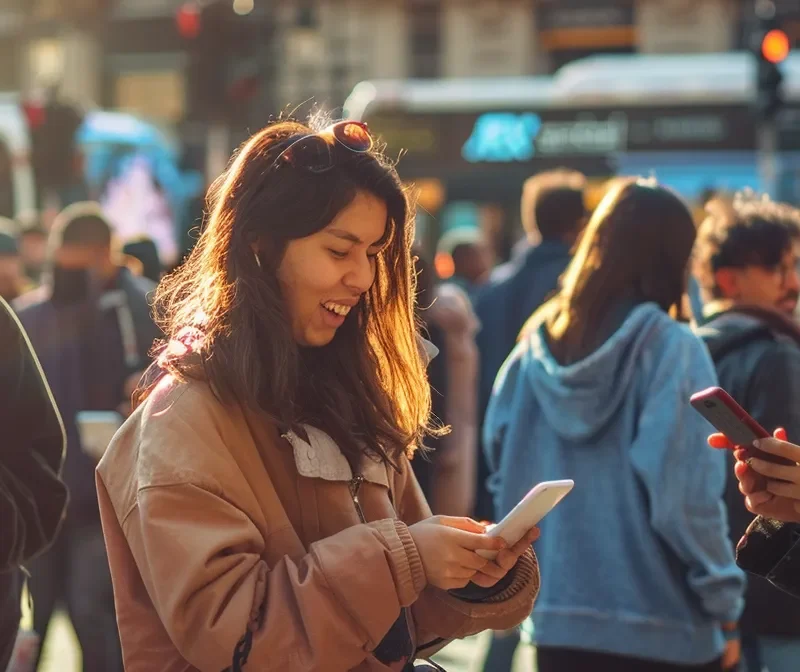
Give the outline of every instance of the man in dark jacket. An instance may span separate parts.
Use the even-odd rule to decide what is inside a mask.
[[[531,246],[496,279],[479,290],[473,297],[476,313],[481,325],[476,340],[480,355],[478,399],[479,436],[495,379],[503,363],[515,346],[519,333],[527,320],[557,289],[559,279],[571,260],[571,250],[586,222],[584,194],[586,182],[582,174],[570,171],[553,171],[533,176],[525,182],[521,204],[522,224]],[[492,498],[485,484],[489,473],[484,450],[480,450],[478,457],[475,516],[479,519],[494,519]],[[518,636],[495,637],[484,666],[486,670],[509,670],[518,641]]]
[[[721,385],[763,426],[772,429],[783,426],[790,436],[800,438],[800,415],[796,412],[800,401],[800,330],[792,318],[800,293],[800,281],[793,244],[798,235],[799,212],[788,206],[750,197],[739,196],[731,203],[717,202],[709,204],[707,217],[699,229],[695,252],[695,270],[705,302],[704,318],[698,332],[708,346],[715,363]],[[795,671],[800,657],[800,603],[775,588],[762,578],[753,576],[749,578],[745,609],[740,624],[744,656],[750,669],[760,670],[764,666],[771,672]],[[726,497],[733,543],[737,543],[753,520],[745,505],[732,470]]]
[[[0,297],[0,425],[4,434],[0,444],[0,544],[0,670],[6,670],[14,646],[20,619],[21,578],[19,569],[51,544],[61,525],[67,500],[67,489],[59,477],[65,449],[65,438],[62,423],[41,368],[21,326],[6,303]]]
[[[151,318],[147,296],[155,287],[149,280],[135,276],[121,266],[109,224],[96,204],[80,203],[68,207],[55,221],[52,237],[52,282],[17,301],[18,314],[36,349],[64,419],[69,450],[63,475],[71,492],[71,503],[65,526],[53,549],[32,565],[30,587],[35,602],[34,627],[43,638],[57,603],[65,602],[83,652],[84,670],[122,670],[110,577],[100,521],[94,477],[96,457],[87,454],[78,429],[77,416],[81,411],[115,411],[127,400],[129,379],[148,365],[148,352],[159,333]]]
[[[579,173],[564,171],[554,171],[536,175],[525,182],[521,204],[523,227],[532,246],[525,251],[502,278],[487,285],[474,296],[475,312],[482,326],[475,339],[480,353],[480,370],[478,399],[480,420],[484,416],[498,371],[514,347],[520,331],[527,320],[557,288],[559,278],[571,259],[571,249],[585,223],[586,213],[584,202],[585,177]],[[476,515],[480,518],[491,519],[493,515],[491,498],[485,488],[485,480],[489,473],[480,450],[478,496]]]

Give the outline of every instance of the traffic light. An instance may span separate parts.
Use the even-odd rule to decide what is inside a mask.
[[[786,33],[781,28],[773,12],[772,16],[764,16],[758,17],[753,37],[752,48],[756,61],[756,71],[757,79],[755,107],[758,121],[763,122],[768,122],[773,120],[783,104],[782,88],[783,78],[780,65],[788,56],[790,49],[790,42]]]
[[[175,16],[176,26],[179,33],[184,39],[191,40],[197,38],[201,31],[201,7],[195,2],[184,2],[177,10]]]

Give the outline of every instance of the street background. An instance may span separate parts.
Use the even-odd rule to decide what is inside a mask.
[[[590,211],[616,175],[649,175],[675,190],[700,213],[708,195],[752,187],[796,205],[800,191],[800,58],[792,51],[800,38],[800,1],[775,0],[764,15],[762,0],[131,0],[0,0],[0,213],[25,229],[48,229],[60,207],[78,200],[98,200],[122,243],[135,243],[145,236],[156,246],[155,277],[178,264],[196,239],[206,189],[223,170],[233,150],[252,133],[279,115],[320,113],[366,121],[398,164],[399,175],[419,194],[416,238],[443,281],[452,277],[455,265],[441,245],[449,233],[475,232],[487,245],[493,266],[509,259],[522,237],[520,194],[526,178],[562,166],[587,175],[586,206]],[[78,672],[81,659],[68,618],[58,611],[45,644],[45,672]],[[489,633],[448,646],[439,659],[450,672],[479,672]],[[766,63],[761,40],[774,27],[781,31],[769,54],[777,63]],[[520,647],[515,672],[533,670],[531,648]]]

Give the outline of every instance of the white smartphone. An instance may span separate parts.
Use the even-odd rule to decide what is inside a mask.
[[[540,522],[574,487],[574,481],[568,480],[546,481],[538,484],[496,525],[486,533],[490,536],[503,538],[509,546],[516,544],[529,530]],[[479,550],[479,554],[490,559],[495,558],[496,552]]]
[[[76,414],[76,422],[80,436],[82,450],[98,462],[104,454],[112,438],[122,425],[124,421],[122,415],[115,411],[81,411]]]

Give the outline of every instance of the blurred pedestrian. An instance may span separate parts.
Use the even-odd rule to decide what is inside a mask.
[[[443,425],[452,428],[447,435],[429,437],[427,444],[433,451],[416,457],[412,462],[412,467],[433,513],[455,516],[470,516],[473,510],[476,477],[475,468],[478,448],[477,435],[477,392],[478,354],[474,338],[478,325],[469,300],[465,293],[451,283],[440,285],[432,266],[417,249],[417,316],[438,353],[427,366],[428,378],[431,388],[432,413]]]
[[[734,669],[739,657],[735,626],[743,603],[744,576],[736,566],[727,533],[727,518],[723,500],[726,471],[723,454],[696,449],[708,426],[686,403],[691,393],[717,383],[709,352],[687,327],[678,321],[696,229],[688,209],[676,195],[650,181],[625,180],[610,191],[594,212],[556,296],[534,314],[498,378],[484,429],[497,515],[504,516],[537,481],[572,478],[575,490],[542,521],[539,549],[545,582],[532,616],[539,672],[711,670]]]
[[[800,328],[792,317],[800,295],[800,281],[793,242],[800,230],[800,212],[793,208],[753,195],[739,194],[735,200],[710,202],[707,207],[707,217],[700,226],[695,251],[695,274],[700,283],[705,306],[704,326],[697,331],[708,346],[717,369],[720,385],[742,404],[762,426],[772,428],[783,427],[790,437],[800,437]],[[785,672],[796,670],[800,654],[800,603],[777,589],[761,577],[752,577],[748,582],[744,611],[740,622],[743,650],[749,669]],[[733,473],[734,455],[728,452],[729,472],[725,501],[728,507],[731,543],[736,545],[752,521],[752,515],[746,508]]]
[[[19,247],[25,276],[36,286],[41,282],[47,259],[47,239],[48,235],[44,228],[36,224],[27,227],[23,226],[19,234]]]
[[[587,215],[584,203],[585,176],[577,172],[560,170],[538,174],[525,182],[521,203],[521,211],[523,227],[532,246],[523,253],[512,272],[498,282],[489,283],[474,296],[475,311],[482,327],[476,337],[480,355],[480,366],[478,412],[481,421],[486,410],[497,373],[516,343],[520,331],[526,321],[558,287],[558,281],[571,258],[571,249],[585,224]],[[494,514],[485,481],[488,474],[483,456],[479,459],[478,508],[476,516],[492,520]]]
[[[2,533],[0,544],[0,670],[6,670],[16,641],[20,617],[22,579],[20,569],[51,544],[61,525],[67,501],[67,490],[60,476],[65,447],[64,430],[46,380],[23,329],[6,302],[0,299],[0,423],[4,437],[0,445],[0,529]]]
[[[487,285],[481,288],[474,296],[475,308],[481,327],[476,339],[480,354],[479,392],[478,396],[479,442],[484,418],[495,379],[501,366],[513,349],[520,331],[525,322],[557,288],[559,279],[571,258],[571,250],[586,222],[585,191],[587,178],[577,171],[557,170],[538,174],[525,181],[521,202],[521,219],[527,245],[516,259],[507,263]],[[519,640],[519,633],[515,631],[495,634],[484,664],[484,670],[510,671]],[[480,519],[497,520],[487,485],[489,471],[483,449],[478,454],[475,515]]]
[[[210,193],[210,218],[188,261],[159,285],[155,308],[171,341],[148,374],[140,405],[116,437],[98,467],[98,488],[128,672],[189,668],[212,672],[227,668],[294,670],[399,670],[414,658],[425,658],[451,638],[518,623],[531,605],[539,583],[534,556],[525,550],[535,533],[489,562],[474,551],[500,547],[479,524],[466,518],[432,517],[407,460],[427,431],[430,396],[414,324],[410,211],[396,171],[375,151],[367,127],[352,121],[317,130],[287,120],[266,127],[247,142]]]
[[[148,363],[148,352],[160,333],[152,320],[147,297],[155,285],[120,266],[120,256],[109,225],[96,203],[79,203],[66,208],[55,222],[51,237],[52,265],[50,282],[20,299],[16,307],[48,377],[64,421],[69,449],[64,476],[71,492],[71,504],[64,527],[53,549],[32,564],[30,587],[35,602],[34,627],[44,639],[55,608],[64,601],[81,645],[84,670],[109,672],[122,669],[110,576],[100,522],[94,476],[97,456],[89,454],[87,438],[80,435],[77,419],[82,411],[116,411],[128,401],[132,378],[137,379]]]
[[[444,233],[437,246],[437,256],[450,260],[452,267],[452,274],[444,280],[456,285],[470,296],[489,279],[492,265],[490,248],[481,229],[461,226]]]
[[[159,259],[158,250],[153,240],[147,237],[140,237],[133,240],[127,241],[123,247],[123,253],[136,259],[141,262],[142,268],[142,275],[146,278],[157,284],[160,280],[163,274],[163,270]]]
[[[14,221],[0,218],[0,297],[6,301],[11,302],[31,287],[24,274],[17,235],[17,228]]]

